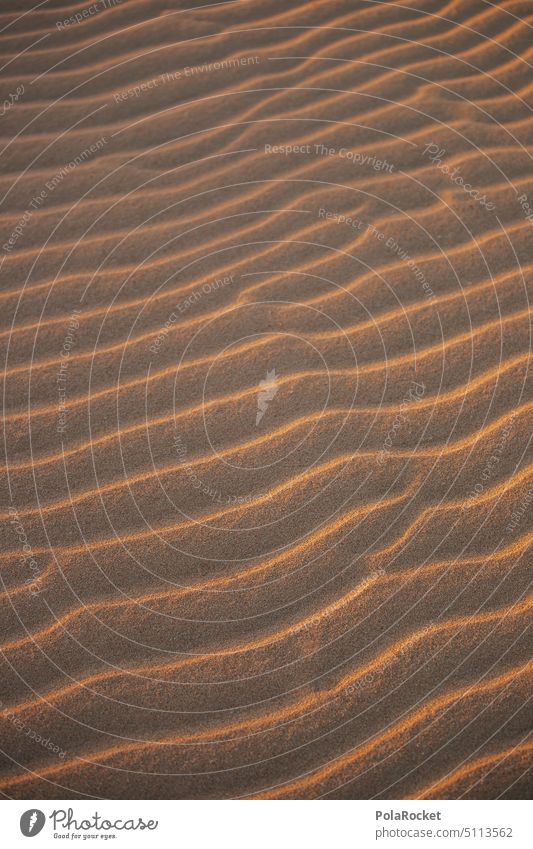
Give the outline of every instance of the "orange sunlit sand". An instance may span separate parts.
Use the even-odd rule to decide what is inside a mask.
[[[13,1],[0,11],[5,100],[0,131],[0,344],[4,357],[0,588],[0,790],[7,799],[363,799],[524,798],[530,792],[531,580],[533,482],[531,344],[533,141],[530,52],[533,10],[518,2],[375,2],[344,0],[243,0],[193,7],[160,0],[130,0],[83,16],[79,6],[43,4],[27,13]]]

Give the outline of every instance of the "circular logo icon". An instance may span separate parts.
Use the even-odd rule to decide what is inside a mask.
[[[46,818],[43,812],[37,809],[30,809],[23,813],[20,819],[20,827],[22,834],[28,837],[32,837],[38,834],[44,826]]]

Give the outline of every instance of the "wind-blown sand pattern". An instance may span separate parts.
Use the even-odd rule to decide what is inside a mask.
[[[254,0],[196,4],[141,0],[80,5],[5,1],[0,16],[3,102],[0,127],[0,343],[4,359],[1,530],[0,791],[4,798],[161,798],[362,799],[523,798],[531,791],[531,578],[533,487],[530,300],[533,281],[533,7],[525,1]]]

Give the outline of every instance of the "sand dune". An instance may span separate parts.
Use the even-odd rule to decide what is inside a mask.
[[[42,4],[30,12],[11,1],[0,12],[4,101],[0,108],[0,347],[3,357],[3,467],[0,509],[0,793],[6,798],[146,798],[364,799],[522,798],[531,793],[531,577],[533,489],[531,343],[533,169],[531,9],[520,0],[387,3],[343,0],[250,0],[176,8],[162,0],[129,0],[76,21],[77,6]]]

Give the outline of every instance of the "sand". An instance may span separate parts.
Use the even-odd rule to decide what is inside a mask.
[[[0,338],[5,371],[0,573],[0,792],[4,798],[337,799],[523,798],[530,792],[531,554],[533,547],[532,383],[530,371],[533,216],[531,6],[524,2],[371,2],[367,0],[253,0],[195,5],[161,0],[35,7],[7,0],[0,14],[2,59]]]

